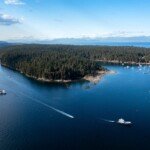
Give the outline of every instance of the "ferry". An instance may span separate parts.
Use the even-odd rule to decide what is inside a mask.
[[[117,123],[122,125],[131,126],[132,124],[132,122],[130,121],[125,121],[125,120],[121,118],[119,119],[118,119]]]
[[[6,95],[6,91],[4,90],[0,90],[0,95]]]

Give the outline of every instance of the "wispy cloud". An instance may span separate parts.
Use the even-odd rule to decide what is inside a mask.
[[[145,36],[149,36],[150,35],[149,32],[146,32],[146,33],[142,31],[113,31],[115,32],[105,33],[107,34],[103,34],[100,36],[106,38],[109,37],[134,37]],[[99,37],[99,36],[95,36],[98,37]]]
[[[19,0],[4,0],[4,3],[8,5],[24,5],[25,3],[23,1]]]
[[[10,25],[23,23],[22,22],[23,19],[18,19],[12,16],[5,14],[0,14],[0,25],[5,25],[9,26]]]

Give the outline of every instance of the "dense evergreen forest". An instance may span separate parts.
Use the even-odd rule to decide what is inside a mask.
[[[104,69],[97,60],[108,61],[128,62],[145,63],[150,63],[150,49],[146,48],[130,47],[125,47],[103,46],[82,46],[60,45],[35,45],[27,45],[11,46],[0,49],[0,56],[2,64],[11,68],[17,70],[27,75],[32,76],[36,78],[43,78],[51,80],[60,80],[58,79],[67,80],[72,80],[79,79],[87,75],[96,75],[98,70],[104,70]]]

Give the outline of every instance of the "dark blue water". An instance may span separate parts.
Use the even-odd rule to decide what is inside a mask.
[[[150,42],[102,42],[100,43],[94,43],[97,45],[101,45],[114,46],[128,46],[141,47],[150,48]]]
[[[141,150],[146,150],[150,149],[150,80],[150,67],[143,67],[140,71],[138,67],[134,67],[127,69],[121,66],[106,66],[110,69],[118,72],[114,75],[107,75],[96,85],[91,85],[90,89],[84,88],[90,83],[79,82],[68,85],[48,84],[41,83],[31,80],[16,72],[0,66],[0,88],[7,90],[7,96],[0,96],[0,149],[5,150],[83,150],[128,150],[134,150],[132,149]],[[132,127],[126,127],[104,121],[104,119],[116,120],[121,117],[134,123]],[[74,120],[61,112],[56,111],[47,106],[51,106],[75,117]]]

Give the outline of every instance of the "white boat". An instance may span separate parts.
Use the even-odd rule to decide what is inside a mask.
[[[140,65],[139,63],[139,67],[142,67],[141,63]]]
[[[0,90],[0,95],[6,95],[6,91],[4,90]]]
[[[125,120],[121,118],[119,119],[118,119],[117,123],[123,125],[129,125],[127,126],[132,125],[132,122],[130,121],[125,121]]]

